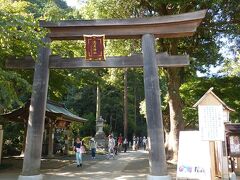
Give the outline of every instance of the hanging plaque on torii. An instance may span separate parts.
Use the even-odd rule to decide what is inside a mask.
[[[105,35],[83,35],[85,42],[85,59],[88,60],[97,60],[101,61],[105,60],[104,47],[104,45]]]

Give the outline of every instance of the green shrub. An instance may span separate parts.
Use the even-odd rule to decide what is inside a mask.
[[[89,143],[89,142],[92,137],[91,136],[87,136],[83,138],[82,139],[82,140],[86,149],[86,151],[89,151],[90,150]]]

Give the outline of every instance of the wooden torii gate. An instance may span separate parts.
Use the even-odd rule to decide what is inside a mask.
[[[146,103],[148,136],[150,137],[150,146],[149,157],[150,173],[147,179],[157,179],[166,180],[171,179],[167,171],[164,143],[163,127],[160,94],[158,71],[158,66],[167,67],[185,66],[189,64],[189,60],[188,56],[169,56],[165,53],[161,54],[156,54],[155,49],[155,38],[170,38],[192,36],[206,14],[206,10],[202,10],[196,12],[167,16],[146,18],[132,19],[96,20],[77,20],[61,21],[57,23],[41,21],[40,26],[50,29],[48,34],[43,40],[44,43],[49,43],[54,40],[76,40],[83,39],[83,35],[100,34],[104,34],[107,39],[132,39],[137,38],[142,39],[142,46],[143,54],[126,57],[109,57],[104,61],[86,61],[80,58],[70,58],[66,59],[56,56],[50,56],[50,49],[47,47],[41,47],[39,50],[39,55],[38,59],[35,63],[32,58],[27,57],[21,60],[8,60],[5,67],[12,68],[35,68],[31,102],[29,113],[28,126],[22,174],[19,176],[19,180],[42,179],[40,172],[41,155],[45,113],[49,76],[49,68],[112,68],[135,67],[144,67],[144,83]]]

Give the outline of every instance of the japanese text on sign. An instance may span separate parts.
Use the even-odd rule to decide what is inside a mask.
[[[105,36],[103,35],[84,35],[85,45],[85,56],[86,60],[103,60],[105,59],[104,50],[104,42]]]
[[[223,108],[220,104],[220,106],[200,106],[202,105],[198,106],[199,120],[199,130],[201,134],[201,138],[202,140],[215,141],[224,141],[224,131],[223,112]]]

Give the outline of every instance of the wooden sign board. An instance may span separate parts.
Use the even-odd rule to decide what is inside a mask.
[[[213,141],[224,141],[224,132],[223,111],[223,106],[221,105],[200,105],[198,106],[199,126],[199,130],[201,134],[201,138],[202,140]]]
[[[207,180],[211,180],[211,162],[210,151],[209,142],[201,140],[200,132],[198,131],[182,131],[180,132],[179,143],[178,159],[177,170],[177,178],[175,179],[192,179]]]
[[[104,44],[105,36],[103,35],[84,35],[85,45],[85,56],[86,60],[105,60],[104,49]]]
[[[62,128],[62,129],[66,128],[66,121],[62,120],[57,120],[56,125],[57,128]]]

